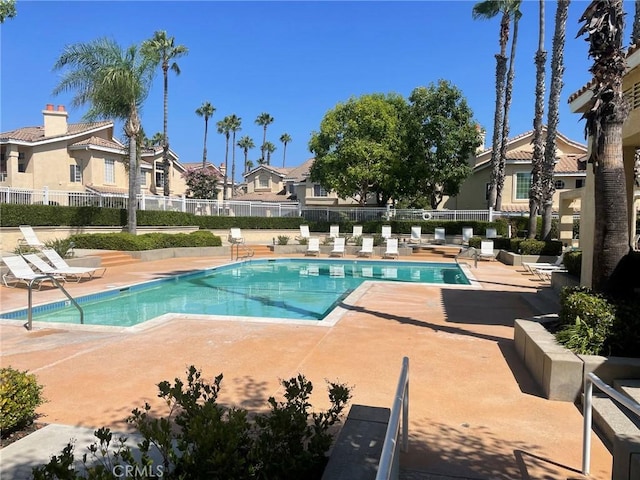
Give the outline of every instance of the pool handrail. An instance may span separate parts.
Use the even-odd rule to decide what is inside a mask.
[[[409,357],[403,357],[402,363],[402,367],[386,432],[376,476],[376,480],[388,480],[391,476],[394,469],[399,467],[399,458],[397,455],[398,435],[400,427],[400,419],[402,415],[402,440],[401,447],[403,452],[408,452],[408,419],[409,397]]]
[[[43,274],[32,279],[28,285],[28,310],[27,323],[24,325],[26,329],[30,331],[32,330],[33,303],[32,296],[33,286],[36,282],[40,282],[45,279],[50,279],[55,286],[63,292],[70,301],[80,312],[80,324],[84,324],[84,313],[82,307],[77,302],[58,281],[52,274]]]
[[[582,470],[582,475],[589,475],[590,468],[591,446],[592,410],[592,405],[593,387],[594,385],[600,390],[612,399],[621,404],[640,418],[640,404],[631,399],[607,384],[592,372],[589,372],[585,378],[584,383],[583,423],[583,447]]]

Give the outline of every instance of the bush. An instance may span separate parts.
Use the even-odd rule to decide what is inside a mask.
[[[53,478],[52,474],[61,479],[95,478],[112,479],[122,470],[113,466],[130,464],[134,471],[152,473],[169,478],[209,478],[222,480],[277,479],[320,479],[332,441],[329,429],[338,422],[350,398],[350,387],[330,382],[328,388],[330,407],[321,413],[311,412],[309,398],[314,386],[302,374],[282,382],[285,400],[281,402],[272,397],[268,399],[269,411],[250,420],[246,410],[218,405],[217,400],[223,375],[219,375],[210,383],[203,381],[201,371],[192,366],[187,369],[187,383],[177,378],[173,384],[167,381],[158,384],[160,397],[166,401],[170,412],[169,417],[157,417],[152,414],[149,405],[133,410],[128,420],[145,438],[138,446],[142,456],[135,460],[129,447],[125,445],[126,439],[121,439],[112,444],[112,433],[106,428],[94,432],[99,442],[89,447],[93,464],[88,466],[86,454],[83,458],[84,471],[77,471],[71,443],[45,466],[34,468],[33,472],[35,480]],[[157,448],[162,459],[162,464],[155,464],[150,455],[151,444]]]
[[[64,239],[60,239],[50,240],[44,242],[46,247],[54,250],[63,258],[70,256],[71,249],[75,247],[73,242],[68,238]]]
[[[290,237],[288,236],[283,235],[279,235],[277,238],[277,241],[278,245],[287,245],[289,241]]]
[[[38,384],[35,375],[26,372],[16,370],[10,367],[5,367],[0,369],[0,430],[4,436],[14,431],[25,427],[31,424],[37,416],[35,411],[44,401],[42,394],[42,386]]]
[[[83,234],[72,235],[69,240],[74,242],[75,248],[92,249],[118,250],[123,251],[136,251],[167,248],[221,246],[222,242],[221,238],[208,231],[200,230],[188,234],[180,233],[176,234],[160,233],[150,233],[139,235],[134,235],[127,233]]]
[[[518,243],[518,247],[521,254],[526,255],[540,255],[559,256],[562,252],[563,246],[561,241],[544,241],[529,239],[523,240]]]
[[[582,251],[571,251],[565,253],[563,257],[563,263],[566,268],[568,273],[573,276],[579,278],[581,277]]]

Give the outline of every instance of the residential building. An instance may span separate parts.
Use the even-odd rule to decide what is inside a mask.
[[[68,113],[61,104],[56,109],[49,103],[43,111],[43,125],[19,128],[11,131],[0,133],[0,186],[38,190],[46,189],[67,191],[128,194],[128,172],[126,166],[128,151],[125,145],[114,137],[114,121],[105,121],[86,123],[68,123]],[[142,148],[140,167],[140,192],[150,195],[162,195],[164,186],[163,147]],[[185,169],[175,152],[169,150],[171,166],[169,173],[171,195],[177,196],[185,193],[186,185],[182,175]]]
[[[528,212],[533,152],[533,129],[508,140],[505,167],[505,180],[502,192],[502,212]],[[553,199],[554,210],[558,210],[560,192],[583,187],[586,176],[586,161],[587,147],[558,132],[557,137],[556,162],[554,172],[556,192]],[[445,198],[441,205],[444,209],[461,210],[486,209],[487,205],[491,171],[491,163],[492,147],[481,151],[470,160],[473,171],[472,175],[461,185],[460,192],[457,196]],[[543,135],[546,139],[546,127]]]

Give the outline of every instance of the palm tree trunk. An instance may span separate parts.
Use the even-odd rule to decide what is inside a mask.
[[[137,138],[140,128],[140,124],[137,107],[133,105],[128,119],[125,125],[125,133],[129,139],[129,180],[128,203],[128,216],[127,229],[128,233],[135,235],[137,232],[137,205],[138,179],[137,144]]]
[[[169,151],[168,132],[168,65],[163,65],[164,86],[163,103],[164,114],[163,127],[163,159],[164,181],[164,196],[170,196],[170,184],[169,180],[170,168],[169,156],[168,149]]]
[[[558,0],[556,12],[555,27],[551,65],[551,81],[549,101],[547,133],[545,151],[545,158],[542,171],[542,191],[543,195],[541,204],[542,212],[542,224],[541,239],[550,240],[551,233],[553,206],[553,198],[555,191],[554,174],[556,159],[556,148],[557,128],[559,121],[559,111],[560,97],[563,84],[564,64],[564,53],[566,25],[570,0]]]
[[[227,200],[227,193],[228,171],[228,164],[229,136],[227,133],[226,137],[225,156],[225,170],[224,174],[223,195],[223,200]]]
[[[518,32],[519,16],[514,14],[514,24],[510,59],[505,90],[504,109],[503,121],[501,137],[499,164],[496,186],[496,201],[495,206],[496,210],[501,211],[502,207],[502,191],[504,186],[507,149],[507,142],[509,134],[509,112],[512,98],[513,84],[515,73],[515,58]]]
[[[636,45],[640,45],[640,0],[635,0],[635,11],[633,24],[632,28],[631,43]]]
[[[235,195],[235,171],[236,167],[235,156],[235,149],[236,143],[235,141],[236,137],[236,133],[237,132],[233,131],[232,138],[232,175],[231,173],[232,184],[231,197],[233,198]]]
[[[283,162],[282,167],[285,168],[286,152],[287,144],[285,141],[283,151]]]
[[[207,152],[207,143],[208,123],[208,119],[205,115],[205,125],[204,138],[203,157],[202,168],[206,168]]]
[[[262,155],[261,157],[264,164],[265,158],[265,151],[266,137],[267,125],[265,124],[263,128],[263,140],[261,148]]]
[[[546,52],[544,48],[545,15],[544,0],[539,0],[539,38],[538,49],[535,56],[536,72],[535,106],[534,125],[533,151],[530,194],[529,197],[529,211],[528,238],[531,239],[535,238],[537,231],[537,219],[542,195],[541,186],[541,177],[540,177],[544,154],[543,133],[543,125],[545,85],[545,78]]]
[[[501,137],[504,107],[504,92],[505,86],[506,64],[507,60],[505,55],[496,55],[496,101],[494,117],[494,123],[492,143],[492,147],[491,164],[492,168],[491,172],[488,205],[489,208],[495,208],[497,195],[497,183],[499,175],[500,155],[502,141]]]

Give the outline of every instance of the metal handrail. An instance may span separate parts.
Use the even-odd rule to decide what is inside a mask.
[[[50,279],[55,286],[61,290],[72,303],[80,312],[80,323],[84,325],[84,314],[83,310],[77,302],[66,290],[58,281],[54,276],[46,274],[32,278],[28,285],[28,318],[26,326],[27,330],[32,330],[32,292],[34,283],[41,282],[45,279]]]
[[[640,418],[640,404],[619,392],[604,382],[591,371],[586,377],[584,383],[583,425],[583,451],[582,474],[589,475],[590,467],[592,415],[592,406],[593,384],[604,393],[611,398],[624,406]]]
[[[472,257],[475,259],[474,268],[477,268],[478,260],[478,252],[476,248],[471,246],[468,247],[463,249],[455,256],[455,260],[457,264],[458,263],[458,259],[460,255],[467,252],[472,251]]]
[[[254,255],[254,251],[243,243],[237,242],[233,242],[231,245],[231,260],[234,260],[233,250],[235,245],[236,251],[235,261],[241,258],[248,258],[252,257]],[[239,250],[241,246],[242,246],[246,254],[241,257],[240,254]]]
[[[400,426],[400,418],[402,414],[402,440],[401,447],[404,452],[408,452],[408,418],[409,396],[409,357],[404,357],[402,363],[402,368],[386,432],[379,464],[376,476],[376,480],[386,480],[390,478],[392,471],[396,465],[396,456],[398,435]]]

